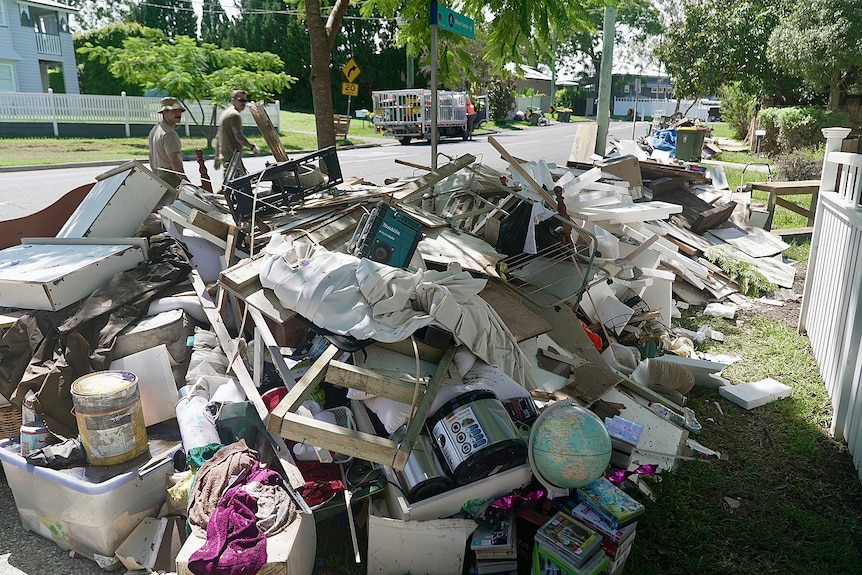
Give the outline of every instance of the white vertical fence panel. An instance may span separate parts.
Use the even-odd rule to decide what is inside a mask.
[[[846,440],[862,480],[862,342],[862,192],[862,155],[836,152],[849,130],[826,129],[827,142],[813,236],[800,319],[800,331],[806,331],[833,407],[832,431],[836,438]]]
[[[5,92],[0,101],[0,122],[21,123],[41,123],[50,122],[55,124],[55,135],[58,129],[57,124],[154,124],[158,119],[159,98],[103,95]],[[274,126],[280,127],[278,102],[265,105],[266,112]],[[205,125],[209,121],[212,103],[206,100],[201,103]],[[256,121],[247,109],[242,115],[243,124],[247,126],[256,126]],[[201,111],[195,103],[194,110],[196,118],[201,119]]]
[[[666,99],[618,98],[614,97],[613,116],[625,116],[629,110],[637,109],[637,117],[653,117],[658,110],[665,116],[671,116],[677,109],[677,100]],[[707,121],[710,107],[702,103],[702,101],[682,100],[679,104],[679,111],[687,117]]]

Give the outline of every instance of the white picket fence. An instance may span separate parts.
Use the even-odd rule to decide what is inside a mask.
[[[807,333],[833,408],[832,434],[838,439],[846,440],[859,475],[862,480],[862,354],[859,350],[862,346],[862,154],[841,152],[841,143],[851,130],[844,128],[827,128],[822,131],[827,140],[798,331]]]
[[[155,124],[158,120],[159,98],[118,95],[57,94],[50,90],[46,93],[31,93],[11,92],[3,93],[0,99],[0,123],[53,123],[55,137],[60,135],[60,124],[125,124],[126,137],[130,136],[130,125],[141,124]],[[189,128],[195,123],[192,116],[205,125],[209,123],[212,111],[212,104],[208,99],[200,104],[187,102],[191,113],[184,114],[183,121],[186,136],[190,135]],[[266,112],[276,130],[280,132],[279,101],[265,105]],[[247,109],[242,113],[243,125],[253,127],[257,125],[251,113]]]
[[[613,111],[613,116],[626,116],[629,110],[636,110],[637,117],[652,118],[659,112],[664,116],[670,116],[677,110],[677,101],[669,99],[654,99],[614,98]],[[698,119],[704,122],[708,121],[709,106],[704,104],[702,100],[682,100],[679,105],[679,111],[689,118]]]

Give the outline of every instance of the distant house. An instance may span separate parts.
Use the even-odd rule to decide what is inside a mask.
[[[528,89],[532,89],[534,93],[538,94],[551,95],[552,87],[552,76],[528,65],[521,64],[519,77],[516,80],[515,84],[516,88],[516,92],[524,92]]]
[[[0,92],[47,92],[49,88],[58,93],[79,94],[75,53],[69,25],[70,16],[77,12],[76,8],[52,0],[0,0]]]

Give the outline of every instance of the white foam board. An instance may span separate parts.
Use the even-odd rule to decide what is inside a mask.
[[[792,388],[771,378],[766,378],[756,382],[750,382],[734,385],[723,386],[719,388],[720,395],[740,406],[748,410],[761,406],[781,398],[788,397]]]
[[[165,345],[161,344],[152,348],[114,360],[110,365],[110,369],[128,371],[135,374],[138,378],[139,389],[145,424],[149,426],[175,417],[175,407],[179,399],[177,387],[170,363],[170,355]]]

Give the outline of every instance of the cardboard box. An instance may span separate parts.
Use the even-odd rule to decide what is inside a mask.
[[[312,515],[298,513],[295,520],[285,529],[276,535],[267,538],[267,561],[256,575],[311,575],[313,570],[316,552],[316,532],[314,519]],[[193,575],[188,566],[190,556],[206,542],[202,539],[190,534],[176,558],[176,569],[177,575]]]
[[[373,504],[368,520],[368,575],[401,575],[408,573],[415,575],[452,575],[462,573],[467,549],[467,540],[478,525],[475,521],[468,519],[440,519],[420,521],[404,521],[388,517],[388,509],[379,501]]]
[[[121,566],[115,556],[116,550],[145,517],[154,517],[165,500],[165,482],[167,473],[173,470],[172,459],[168,457],[141,478],[137,471],[149,458],[172,455],[180,446],[179,440],[151,440],[149,455],[144,455],[131,461],[108,467],[79,467],[61,470],[30,466],[18,453],[19,445],[13,440],[0,440],[0,458],[24,528],[53,541],[63,549],[72,550],[96,562],[106,570]]]

